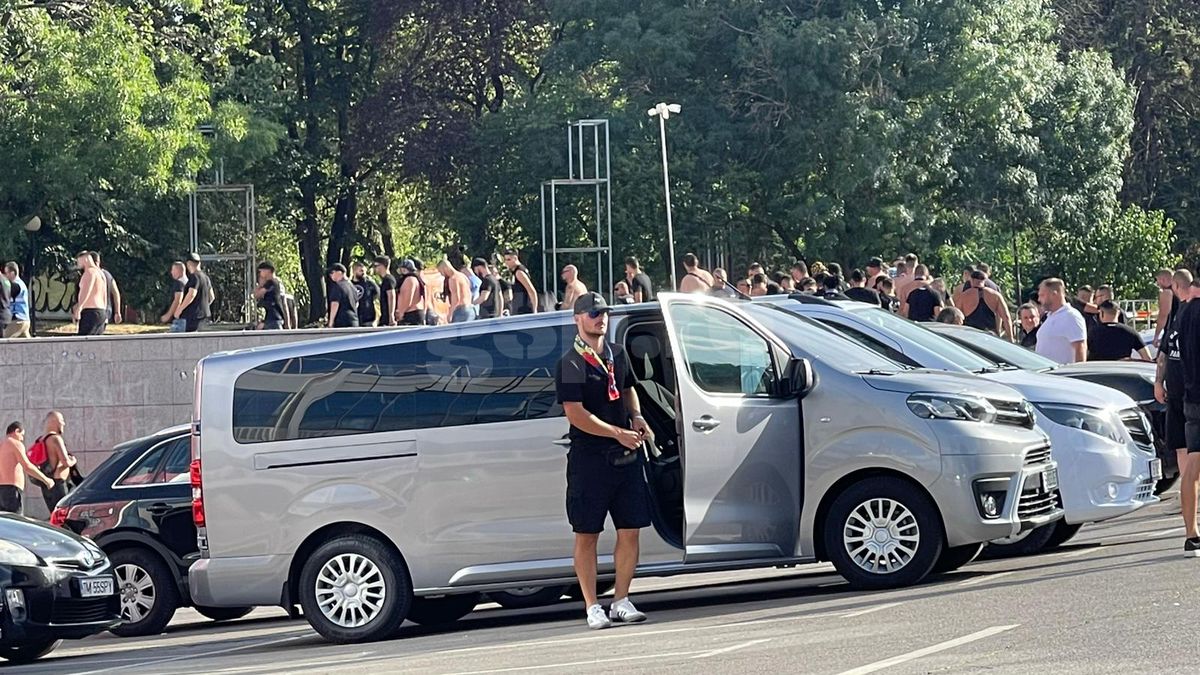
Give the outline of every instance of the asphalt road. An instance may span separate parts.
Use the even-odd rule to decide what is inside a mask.
[[[569,673],[658,672],[932,673],[968,671],[1082,673],[1195,672],[1200,560],[1182,558],[1182,527],[1176,497],[1128,517],[1088,527],[1057,552],[1029,558],[979,562],[915,588],[875,593],[853,593],[828,566],[644,580],[636,584],[634,599],[651,618],[647,623],[594,632],[585,629],[581,607],[568,601],[552,607],[514,612],[485,604],[453,628],[434,630],[408,625],[394,641],[344,647],[323,642],[303,621],[290,621],[277,609],[262,609],[239,621],[216,625],[188,610],[180,612],[164,636],[123,640],[107,635],[68,644],[37,664],[8,671],[62,675],[333,672],[478,673],[532,672]]]

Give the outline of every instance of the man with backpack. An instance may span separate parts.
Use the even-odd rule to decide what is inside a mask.
[[[44,434],[32,443],[27,452],[30,462],[37,466],[41,472],[52,480],[52,485],[42,488],[43,497],[48,510],[52,512],[59,501],[67,495],[70,488],[69,481],[72,464],[72,459],[66,450],[62,435],[65,428],[65,419],[60,411],[52,411],[46,415]]]

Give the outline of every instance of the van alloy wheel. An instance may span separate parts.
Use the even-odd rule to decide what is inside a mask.
[[[382,575],[377,565],[367,557],[354,553],[342,553],[331,558],[323,565],[315,581],[315,595],[322,614],[330,621],[343,628],[357,628],[370,622],[378,616],[386,598],[387,589]]]
[[[122,618],[129,623],[136,623],[142,621],[152,610],[155,604],[157,595],[153,579],[147,570],[135,564],[122,564],[115,567],[116,586],[120,597]]]
[[[856,565],[866,571],[877,574],[889,573],[904,568],[914,557],[920,544],[920,529],[913,513],[904,505],[890,498],[875,498],[863,502],[854,509],[846,520],[843,533],[843,542],[847,552]]]

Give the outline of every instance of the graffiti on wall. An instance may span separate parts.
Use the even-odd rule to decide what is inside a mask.
[[[64,279],[57,273],[52,275],[44,273],[32,279],[30,284],[38,317],[53,319],[69,319],[71,306],[77,293],[77,283],[75,279]]]

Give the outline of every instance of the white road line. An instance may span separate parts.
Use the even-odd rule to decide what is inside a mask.
[[[714,656],[725,654],[767,642],[771,641],[770,637],[765,639],[751,640],[743,643],[694,655],[690,658],[696,659],[707,658]]]
[[[492,673],[499,673],[554,669],[563,669],[581,666],[590,666],[639,660],[660,659],[664,658],[693,656],[696,652],[692,651],[672,652],[605,659],[549,664],[529,665],[509,668],[455,672],[454,675],[482,675]]]
[[[1100,546],[1086,546],[1081,548],[1062,552],[1055,556],[1063,559],[1079,557],[1091,553],[1100,552]]]
[[[845,671],[839,675],[864,675],[888,668],[933,654],[996,635],[1017,628],[1019,624],[995,626],[964,636],[863,666],[850,670]]]
[[[1000,572],[977,577],[958,583],[957,586],[962,587],[968,587],[977,585],[1003,577],[1016,573],[1015,570],[1013,571]]]
[[[142,668],[183,660],[202,658],[276,644],[311,636],[311,632],[307,631],[303,634],[222,649],[206,651],[146,661],[139,663],[120,666],[114,666],[97,670],[79,672],[73,675],[94,675],[126,668]]]
[[[844,619],[853,618],[880,611],[890,609],[899,605],[904,604],[902,600],[897,602],[886,603],[872,607],[843,614],[839,617]]]
[[[1153,539],[1183,533],[1185,529],[1183,526],[1154,532],[1143,535],[1143,538],[1148,539]]]

